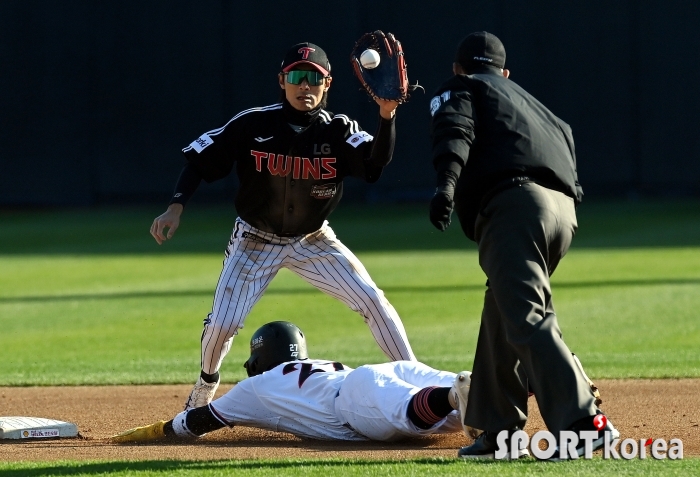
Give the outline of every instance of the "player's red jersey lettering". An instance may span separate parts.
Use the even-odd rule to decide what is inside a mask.
[[[263,159],[267,159],[267,168],[271,175],[277,175],[285,177],[293,170],[293,179],[307,179],[311,178],[315,180],[336,178],[337,172],[335,167],[336,157],[311,158],[286,156],[282,154],[269,153],[261,151],[251,150],[251,154],[254,158],[256,171],[262,172],[263,166]]]
[[[290,156],[286,156],[282,154],[277,154],[275,160],[275,154],[271,153],[268,156],[268,169],[271,175],[279,175],[283,177],[287,176],[291,171],[293,158]]]

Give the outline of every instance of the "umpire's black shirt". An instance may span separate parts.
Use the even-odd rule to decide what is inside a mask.
[[[453,76],[440,87],[431,101],[433,163],[439,174],[449,170],[459,178],[455,193],[455,209],[467,237],[474,240],[474,225],[478,212],[495,193],[519,181],[532,181],[570,196],[578,203],[582,200],[583,193],[578,181],[573,138],[570,126],[558,118],[536,99],[515,83],[502,75],[500,69],[484,65],[474,74]]]

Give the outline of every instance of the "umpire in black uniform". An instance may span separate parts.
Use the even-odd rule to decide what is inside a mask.
[[[477,32],[466,37],[459,45],[453,69],[454,75],[442,85],[431,102],[433,159],[438,186],[430,205],[430,220],[439,230],[446,230],[454,207],[465,235],[478,244],[480,266],[488,277],[465,424],[484,431],[473,444],[460,450],[460,457],[491,457],[497,448],[496,437],[499,431],[522,429],[526,422],[528,391],[534,392],[547,428],[557,436],[560,430],[600,430],[593,447],[602,447],[605,434],[593,422],[598,411],[591,389],[563,340],[553,305],[549,278],[568,249],[577,229],[575,208],[584,195],[578,182],[572,129],[532,96],[508,78],[510,72],[505,68],[505,49],[498,38],[488,32]],[[610,434],[616,432],[609,423]],[[528,453],[524,448],[518,457]]]

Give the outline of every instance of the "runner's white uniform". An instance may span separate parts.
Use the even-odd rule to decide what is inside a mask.
[[[243,380],[223,396],[213,401],[210,405],[214,415],[226,425],[246,426],[291,433],[298,436],[317,439],[358,441],[365,440],[391,441],[405,437],[462,431],[458,413],[454,411],[430,429],[419,429],[407,418],[407,408],[411,397],[423,388],[431,386],[452,387],[456,374],[437,370],[417,361],[404,361],[362,366],[354,370],[339,363],[320,360],[303,360],[285,363],[259,375]]]

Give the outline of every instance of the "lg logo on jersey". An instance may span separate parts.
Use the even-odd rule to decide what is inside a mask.
[[[267,159],[267,168],[271,175],[277,175],[284,177],[292,173],[293,179],[307,179],[310,177],[317,180],[322,179],[331,179],[336,177],[336,167],[335,169],[336,158],[330,158],[326,157],[309,159],[304,157],[295,157],[278,154],[259,151],[251,150],[251,154],[255,159],[255,167],[258,172],[262,172],[263,163],[263,159]],[[327,146],[330,151],[331,148],[326,143],[321,147]]]
[[[332,153],[331,152],[330,144],[326,143],[322,144],[319,152],[318,148],[318,144],[314,144],[314,155],[328,154]]]

